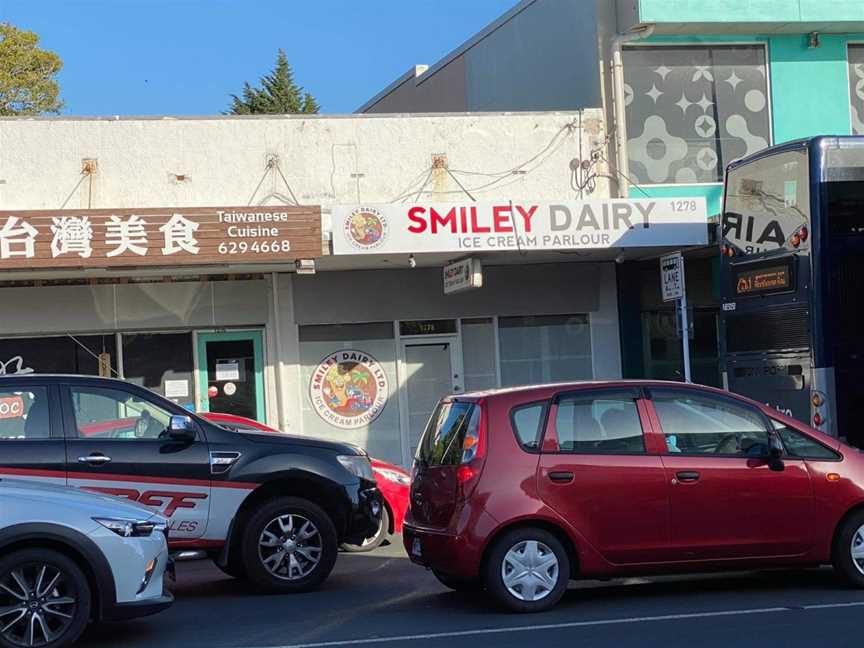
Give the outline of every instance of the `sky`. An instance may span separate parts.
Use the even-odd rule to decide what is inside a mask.
[[[67,115],[213,115],[229,107],[231,93],[239,94],[246,80],[254,83],[273,67],[278,49],[283,47],[295,72],[295,80],[317,97],[323,113],[351,113],[416,63],[432,64],[516,4],[515,0],[0,0],[0,20],[39,33],[42,47],[58,52],[65,64],[58,78]]]

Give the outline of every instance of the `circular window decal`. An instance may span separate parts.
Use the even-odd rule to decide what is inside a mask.
[[[369,354],[355,349],[346,349],[334,352],[324,357],[315,368],[310,379],[309,394],[313,408],[320,417],[329,424],[342,429],[356,429],[370,424],[380,415],[386,405],[389,394],[389,384],[383,368],[377,360]]]
[[[386,238],[388,230],[388,224],[384,215],[377,209],[366,207],[362,207],[353,210],[350,217],[345,221],[344,234],[349,243],[356,248],[363,250],[375,249],[383,244]]]

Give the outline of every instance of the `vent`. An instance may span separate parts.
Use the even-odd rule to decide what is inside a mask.
[[[727,351],[731,353],[763,351],[780,351],[809,348],[809,313],[806,305],[797,305],[793,307],[753,313],[743,313],[726,316],[726,333]]]

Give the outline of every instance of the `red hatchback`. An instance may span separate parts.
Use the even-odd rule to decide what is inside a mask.
[[[561,598],[570,579],[779,566],[830,564],[855,587],[864,587],[864,456],[859,451],[756,402],[716,389],[679,383],[621,381],[563,384],[493,391],[442,399],[423,434],[416,456],[410,508],[404,527],[404,543],[412,561],[432,569],[441,582],[454,589],[484,588],[512,610],[528,612],[549,608]]]

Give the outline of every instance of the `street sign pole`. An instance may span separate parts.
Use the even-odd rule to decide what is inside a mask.
[[[684,376],[686,382],[692,382],[689,349],[689,328],[683,255],[679,252],[660,257],[661,281],[661,288],[663,301],[675,301],[677,306],[680,310],[680,314]]]
[[[689,329],[688,312],[686,292],[686,287],[682,292],[678,303],[681,312],[682,332],[682,346],[684,373],[685,382],[692,383],[691,375],[691,371],[689,345]],[[681,263],[682,277],[683,275],[683,257]]]

